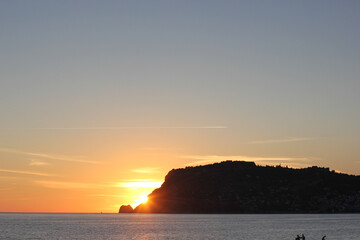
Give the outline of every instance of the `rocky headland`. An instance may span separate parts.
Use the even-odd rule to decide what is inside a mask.
[[[220,163],[172,170],[168,173],[162,186],[149,194],[147,202],[139,205],[135,209],[131,209],[127,206],[122,206],[118,212],[149,213],[356,213],[360,213],[360,176],[348,175],[329,170],[329,168],[313,167],[298,169],[279,166],[258,166],[254,162],[234,161],[226,161]]]

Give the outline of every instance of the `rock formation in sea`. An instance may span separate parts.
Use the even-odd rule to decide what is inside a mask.
[[[122,205],[119,210],[119,213],[133,213],[134,210],[133,209],[131,206],[132,205]]]
[[[348,175],[329,170],[329,168],[311,167],[299,169],[277,166],[257,166],[254,162],[234,161],[227,161],[209,165],[193,167],[188,167],[181,169],[173,169],[168,173],[162,186],[149,194],[147,202],[140,205],[133,210],[134,213],[341,213],[360,212],[360,176]]]

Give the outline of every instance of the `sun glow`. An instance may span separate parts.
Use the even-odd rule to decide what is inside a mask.
[[[130,205],[134,208],[141,204],[141,203],[145,203],[148,199],[147,195],[144,195],[142,196],[134,201],[135,202]]]
[[[118,186],[123,187],[136,189],[139,188],[157,188],[161,186],[162,182],[146,181],[134,181],[132,182],[127,182],[119,183]]]

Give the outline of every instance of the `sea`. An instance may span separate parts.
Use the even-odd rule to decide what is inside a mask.
[[[139,240],[156,239],[190,240],[199,239],[203,240],[210,239],[218,240],[227,239],[250,240],[286,240],[295,239],[296,235],[304,234],[307,240],[321,240],[325,234],[327,240],[360,240],[360,214],[117,214],[55,213],[0,213],[0,239],[79,239],[83,240],[98,239],[119,239],[129,240],[134,239]]]

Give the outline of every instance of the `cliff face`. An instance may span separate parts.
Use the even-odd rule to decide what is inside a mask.
[[[281,167],[257,166],[253,162],[231,161],[216,164],[172,170],[168,173],[162,186],[151,193],[148,197],[148,201],[135,208],[133,212],[166,213],[305,213],[360,212],[360,177],[337,173],[326,168],[313,167],[302,169],[294,169]]]

